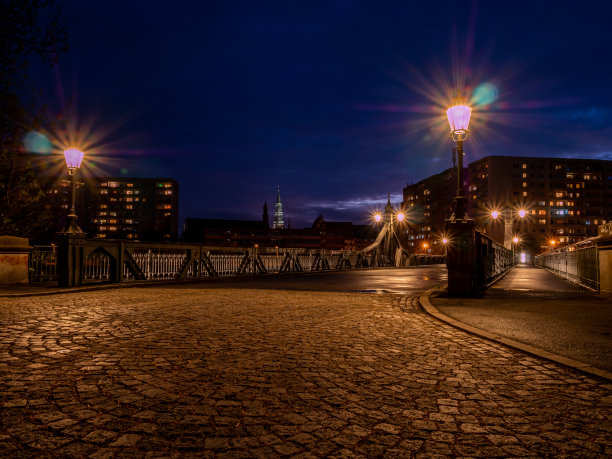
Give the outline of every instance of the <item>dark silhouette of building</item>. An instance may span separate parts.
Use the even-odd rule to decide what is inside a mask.
[[[304,248],[338,250],[345,249],[358,249],[367,246],[376,236],[375,229],[369,226],[355,225],[349,222],[326,222],[321,215],[314,222],[312,227],[299,229],[293,228],[282,229],[268,228],[266,206],[264,204],[264,212],[262,221],[252,220],[235,220],[186,218],[183,229],[183,241],[203,243],[210,246],[261,247],[296,248]]]
[[[478,227],[502,244],[506,236],[506,221],[510,232],[520,238],[520,244],[532,252],[537,252],[548,246],[551,240],[561,244],[568,244],[597,235],[597,226],[612,220],[612,161],[588,159],[544,158],[498,156],[488,156],[472,163],[467,168],[465,188],[470,216],[476,220]],[[456,190],[456,172],[451,168],[404,188],[404,203],[410,223],[408,239],[416,246],[416,241],[435,241],[444,231],[444,221],[451,216],[451,202]],[[491,217],[493,209],[501,213],[497,220]],[[521,209],[526,211],[524,219],[518,214]]]

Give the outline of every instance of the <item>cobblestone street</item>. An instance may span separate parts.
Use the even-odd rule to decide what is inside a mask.
[[[65,457],[275,457],[287,455],[314,457],[506,456],[603,457],[612,455],[612,384],[475,337],[437,321],[419,310],[416,297],[406,295],[233,289],[201,289],[193,287],[119,289],[36,297],[0,298],[0,457],[60,456]]]

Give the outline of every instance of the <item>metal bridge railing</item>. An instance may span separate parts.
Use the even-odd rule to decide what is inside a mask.
[[[416,266],[443,262],[443,256],[405,256],[400,264],[378,247],[370,251],[337,251],[310,249],[292,249],[212,247],[193,244],[171,243],[145,243],[122,241],[90,240],[69,238],[59,246],[34,247],[30,259],[30,281],[58,281],[61,285],[76,286],[86,283],[165,280],[170,279],[194,279],[208,277],[290,272],[303,272],[391,266]]]
[[[38,282],[53,281],[57,280],[57,254],[55,246],[35,246],[30,253],[29,262],[29,282]]]
[[[542,267],[570,281],[581,285],[596,291],[600,291],[599,264],[599,251],[597,246],[592,240],[587,240],[564,247],[555,251],[536,256],[534,262],[536,266]]]

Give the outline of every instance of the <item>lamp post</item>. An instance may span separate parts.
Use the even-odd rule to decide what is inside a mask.
[[[463,142],[467,139],[469,122],[471,115],[471,108],[465,105],[459,105],[451,107],[446,111],[451,131],[450,135],[456,143],[457,167],[457,194],[454,200],[453,213],[451,217],[451,221],[458,219],[463,219],[465,220],[469,218],[466,207],[466,199],[463,188]]]
[[[504,222],[504,247],[508,249],[510,248],[512,239],[513,238],[512,234],[513,226],[514,219],[512,209],[507,209],[507,215],[503,216]],[[524,219],[527,213],[526,209],[519,209],[517,213],[520,219]],[[494,209],[491,213],[491,217],[495,220],[500,217],[502,213]]]
[[[82,229],[78,226],[75,208],[76,184],[75,177],[84,156],[83,152],[75,148],[71,148],[64,151],[65,159],[71,181],[71,205],[70,212],[67,217],[69,219],[64,233],[71,234],[83,234]]]
[[[513,259],[512,264],[515,265],[516,263],[515,253],[517,244],[521,241],[520,240],[517,236],[514,236],[512,240],[513,244],[512,245],[512,255]]]

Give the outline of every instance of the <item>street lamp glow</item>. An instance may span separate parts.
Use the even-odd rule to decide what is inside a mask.
[[[444,237],[442,240],[443,245],[444,244],[447,244],[449,242],[448,238]]]
[[[556,242],[554,239],[550,241],[550,245],[553,246],[557,243]]]
[[[429,244],[425,242],[424,244],[423,242],[423,248],[426,249],[427,249],[429,245],[427,245]]]
[[[499,211],[495,210],[491,212],[491,217],[495,219],[497,219],[498,218],[500,214]]]
[[[459,105],[452,107],[447,110],[447,115],[450,127],[452,133],[464,134],[468,129],[470,119],[471,115],[471,108],[465,105]]]
[[[380,222],[382,218],[380,214],[379,215],[378,213],[374,215],[374,219],[376,222]]]
[[[521,218],[524,218],[526,214],[526,210],[522,209],[520,209],[518,213]]]
[[[405,216],[404,214],[400,212],[400,213],[397,214],[397,220],[401,222],[401,220],[402,222]]]
[[[519,241],[519,238],[518,237],[515,237],[514,236],[513,241],[516,245]]]
[[[68,168],[71,176],[77,170],[80,166],[85,153],[75,148],[71,148],[64,151],[65,158],[66,164]]]

